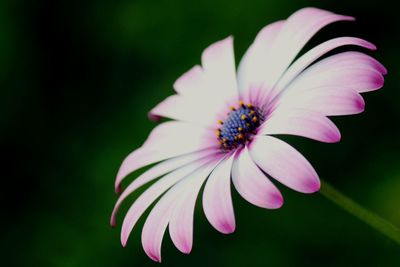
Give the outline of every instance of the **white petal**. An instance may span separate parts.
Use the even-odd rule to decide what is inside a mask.
[[[123,192],[118,199],[114,207],[111,218],[110,225],[115,226],[116,224],[116,216],[119,208],[122,203],[130,194],[143,185],[157,178],[183,166],[187,164],[197,160],[204,159],[204,157],[208,157],[212,156],[216,152],[208,150],[202,150],[204,151],[196,152],[169,159],[158,164],[149,169],[134,180],[129,185]]]
[[[246,83],[250,84],[250,88],[254,86],[257,88],[262,86],[267,97],[271,97],[270,94],[276,94],[276,92],[270,92],[278,80],[288,67],[298,53],[314,34],[327,25],[335,21],[348,20],[353,20],[353,18],[339,15],[323,10],[315,8],[303,8],[289,17],[278,31],[271,45],[265,53],[267,54],[261,56],[265,62],[261,65],[264,67],[255,74],[251,74],[251,79]]]
[[[131,231],[141,216],[150,205],[160,196],[167,190],[176,183],[203,165],[204,165],[204,161],[196,161],[176,170],[173,171],[161,178],[151,186],[139,196],[129,209],[124,219],[121,232],[121,242],[123,246],[125,246]]]
[[[238,77],[239,87],[241,99],[247,102],[255,102],[250,95],[251,94],[250,90],[255,90],[257,86],[262,84],[261,80],[262,81],[265,76],[265,70],[271,62],[268,62],[268,53],[273,41],[276,37],[280,30],[284,24],[284,20],[269,24],[266,26],[259,32],[252,45],[248,49],[241,60],[238,67]],[[260,81],[259,85],[256,81]]]
[[[232,180],[236,189],[243,198],[254,205],[269,209],[275,209],[281,207],[283,204],[283,198],[280,192],[266,176],[255,164],[250,157],[246,146],[240,153],[237,153],[232,168]]]
[[[169,121],[161,124],[154,128],[145,143],[139,148],[126,157],[121,166],[118,172],[115,184],[116,191],[119,192],[121,182],[128,174],[145,166],[159,161],[185,154],[217,146],[217,139],[213,136],[213,132],[205,128],[187,123],[175,121]]]
[[[286,109],[282,109],[279,107],[272,115],[260,128],[257,135],[265,135],[284,134],[301,136],[316,140],[318,141],[331,143],[340,141],[340,132],[333,122],[326,117],[322,113],[311,110],[296,108],[290,106]]]
[[[341,46],[350,45],[355,45],[363,47],[370,49],[377,49],[374,45],[364,40],[359,38],[349,37],[340,37],[333,39],[329,40],[313,48],[303,55],[292,64],[284,74],[276,86],[278,89],[282,90],[301,72],[306,68],[313,62],[323,55]]]
[[[221,232],[226,234],[231,233],[235,230],[235,220],[231,196],[230,186],[231,170],[233,157],[232,155],[220,163],[211,174],[205,186],[203,194],[203,209],[208,220],[214,228]]]
[[[238,88],[237,83],[235,62],[234,58],[233,41],[232,36],[209,46],[202,54],[202,65],[204,72],[206,78],[211,92],[210,98],[215,98],[221,100],[238,101]]]
[[[265,172],[283,184],[292,189],[304,193],[312,193],[318,191],[320,187],[320,182],[317,174],[309,162],[296,150],[291,146],[280,140],[271,136],[257,136],[249,146],[249,151],[252,158],[257,165]]]
[[[193,211],[196,198],[202,184],[215,165],[216,161],[212,163],[208,163],[188,175],[174,186],[164,195],[161,198],[154,207],[147,218],[142,231],[142,242],[144,250],[149,257],[156,261],[161,262],[161,244],[167,226],[170,221],[171,227],[179,232],[171,231],[178,235],[172,235],[174,243],[179,245],[178,248],[184,249],[183,252],[190,253],[193,224]],[[177,229],[176,223],[179,223],[179,229]]]
[[[215,161],[195,172],[188,177],[185,188],[179,198],[174,204],[174,208],[170,217],[169,230],[172,241],[179,250],[184,253],[190,253],[193,241],[193,222],[194,210],[197,197],[202,185],[214,168],[217,162]]]
[[[281,97],[279,105],[279,109],[283,112],[292,110],[295,108],[306,109],[310,111],[314,111],[327,116],[348,115],[360,113],[364,111],[365,103],[361,95],[355,91],[343,85],[344,86],[330,86],[314,88],[306,88],[303,90],[295,90],[298,88],[291,88],[291,91]]]

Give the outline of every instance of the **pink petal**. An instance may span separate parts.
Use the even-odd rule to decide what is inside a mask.
[[[256,85],[263,84],[264,88],[272,88],[299,52],[312,36],[322,28],[331,23],[338,21],[353,20],[352,17],[337,15],[327,11],[315,8],[303,8],[292,15],[288,18],[273,41],[272,45],[268,50],[268,57],[263,57],[266,59],[265,68],[263,68],[264,75],[259,77],[252,82]]]
[[[156,119],[163,117],[199,124],[208,127],[216,122],[217,115],[225,105],[229,105],[238,101],[238,93],[232,37],[229,37],[221,41],[214,43],[204,50],[202,57],[202,68],[196,66],[180,77],[174,85],[175,89],[179,94],[168,98],[153,108],[149,114],[150,118]]]
[[[207,156],[214,154],[215,152],[207,150],[203,150],[205,151],[196,152],[181,156],[169,159],[158,164],[149,169],[134,180],[123,192],[118,199],[114,207],[111,218],[110,224],[114,227],[116,224],[116,216],[119,208],[123,201],[133,192],[138,188],[147,183],[167,173],[185,165],[194,161],[202,159]]]
[[[139,196],[129,209],[124,219],[121,232],[121,242],[124,247],[128,239],[130,233],[140,217],[151,204],[160,196],[167,190],[176,183],[203,165],[205,161],[197,161],[188,164],[180,168],[173,171],[161,178],[153,184],[145,191]]]
[[[251,102],[251,99],[249,99],[249,91],[251,87],[262,84],[263,79],[265,75],[265,70],[270,63],[268,60],[268,51],[271,46],[273,41],[277,35],[284,24],[285,21],[281,20],[273,23],[266,26],[259,32],[252,45],[248,49],[241,60],[238,67],[238,76],[239,88],[241,96],[241,99],[247,102]]]
[[[351,37],[339,37],[325,42],[313,48],[303,55],[292,64],[284,74],[278,83],[276,87],[282,89],[286,87],[296,76],[306,68],[313,62],[323,55],[341,46],[350,45],[355,45],[363,47],[370,49],[377,49],[374,45],[362,39]]]
[[[185,96],[198,93],[202,91],[202,86],[204,86],[204,81],[203,72],[202,68],[198,65],[196,65],[177,79],[173,86],[176,92],[181,95]]]
[[[233,157],[232,155],[228,158],[223,160],[215,169],[211,174],[205,186],[203,194],[203,209],[208,220],[214,228],[223,233],[227,234],[232,233],[235,229],[235,220],[231,196],[230,185],[230,179]]]
[[[382,64],[372,57],[363,53],[354,51],[348,51],[346,52],[339,53],[327,58],[322,61],[326,68],[328,68],[328,66],[336,68],[345,67],[351,67],[357,66],[358,68],[371,69],[377,71],[383,75],[387,75],[387,70]]]
[[[115,184],[116,191],[120,192],[120,183],[127,175],[136,170],[150,164],[170,158],[216,146],[216,139],[213,135],[213,132],[205,128],[196,126],[192,124],[174,121],[170,121],[161,124],[154,128],[145,143],[139,148],[126,157],[121,166],[118,172]]]
[[[303,90],[296,90],[296,88],[292,88],[280,98],[279,109],[284,112],[295,108],[306,109],[311,111],[315,111],[327,116],[348,115],[360,113],[364,111],[365,104],[361,95],[355,91],[344,86],[340,87],[332,87],[306,88]]]
[[[214,108],[205,107],[205,103],[209,102],[210,95],[205,92],[203,94],[199,94],[195,97],[187,97],[179,95],[174,95],[167,98],[160,103],[149,112],[149,117],[153,119],[157,119],[162,117],[187,122],[207,127],[216,122],[216,114],[223,105],[223,101],[220,101],[218,105]]]
[[[197,197],[202,185],[214,168],[217,162],[211,163],[190,175],[187,179],[188,180],[187,185],[180,196],[178,201],[174,202],[174,209],[170,217],[169,230],[171,238],[176,247],[182,252],[186,254],[191,252],[193,240],[193,222],[194,210]]]
[[[257,136],[250,145],[249,150],[251,157],[258,166],[265,172],[283,184],[292,189],[304,193],[312,193],[318,191],[320,187],[320,182],[317,174],[309,162],[296,150],[285,142],[271,136]]]
[[[365,58],[360,60],[360,56],[357,55],[352,59],[348,56],[352,54],[345,54],[345,56],[340,54],[331,56],[320,61],[311,66],[301,73],[288,87],[285,91],[294,90],[307,90],[311,88],[322,87],[343,87],[354,90],[360,93],[375,90],[381,88],[384,82],[384,79],[381,73],[385,73],[386,69],[382,69],[382,65],[376,65],[376,61],[369,60],[369,62],[365,62]]]
[[[265,123],[260,128],[258,135],[262,135],[285,134],[301,136],[323,142],[333,143],[340,141],[340,134],[339,130],[332,121],[319,112],[311,110],[290,107],[283,109],[280,106]]]
[[[236,155],[232,168],[232,180],[236,189],[243,198],[254,205],[269,209],[275,209],[280,208],[283,204],[283,198],[279,190],[274,185],[261,171],[254,163],[251,158],[246,147]]]
[[[220,100],[227,100],[231,101],[233,100],[238,101],[238,92],[235,63],[233,45],[233,39],[230,35],[230,37],[215,43],[206,48],[202,54],[201,59],[205,77],[208,83],[207,89],[212,91],[208,101],[213,101],[213,98]]]
[[[164,194],[151,211],[149,215],[146,220],[142,230],[142,245],[147,255],[153,260],[157,262],[161,262],[161,246],[163,237],[169,221],[169,219],[173,210],[174,206],[173,204],[182,192],[181,188],[180,183],[171,188],[165,195]]]
[[[150,213],[144,225],[142,232],[142,242],[144,250],[149,257],[158,262],[161,262],[161,248],[162,240],[169,221],[171,227],[178,232],[172,231],[178,235],[173,235],[173,238],[178,237],[178,239],[173,239],[174,243],[179,240],[178,247],[188,254],[190,252],[191,246],[193,222],[193,211],[196,198],[201,186],[217,162],[213,160],[214,164],[211,163],[204,165],[188,175],[171,188],[156,204]],[[181,237],[181,229],[183,232],[183,240]],[[179,223],[179,230],[176,223]]]

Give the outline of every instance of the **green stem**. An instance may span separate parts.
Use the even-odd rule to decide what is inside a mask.
[[[397,227],[376,214],[363,207],[344,195],[338,191],[333,187],[324,181],[322,181],[322,185],[320,191],[321,194],[348,212],[389,238],[395,242],[400,245],[400,231]]]

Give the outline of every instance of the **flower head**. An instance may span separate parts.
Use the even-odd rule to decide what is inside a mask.
[[[194,207],[198,195],[203,185],[202,204],[206,217],[215,229],[223,233],[232,233],[235,229],[235,219],[231,196],[231,181],[241,196],[254,205],[269,209],[282,207],[283,198],[271,178],[294,190],[305,193],[312,193],[319,190],[320,182],[317,173],[311,165],[299,152],[276,136],[281,134],[301,136],[323,142],[331,143],[340,141],[340,132],[328,116],[356,114],[364,111],[364,102],[361,93],[382,88],[386,70],[378,61],[361,52],[343,52],[318,60],[321,56],[341,46],[352,45],[374,50],[374,45],[362,39],[351,37],[341,37],[329,40],[313,48],[294,61],[298,53],[313,35],[326,25],[338,21],[350,21],[354,18],[314,8],[305,8],[296,12],[287,19],[270,24],[261,30],[243,57],[236,72],[233,48],[233,38],[229,37],[206,48],[202,55],[201,66],[195,66],[179,78],[173,86],[177,94],[169,97],[150,111],[150,118],[155,119],[162,117],[172,119],[157,126],[142,146],[130,154],[123,162],[116,179],[116,190],[120,194],[122,181],[129,173],[151,164],[157,163],[139,176],[123,191],[116,204],[112,215],[111,224],[115,225],[115,216],[122,201],[136,189],[154,180],[158,179],[138,197],[127,212],[122,226],[121,241],[124,246],[130,233],[140,217],[152,203],[156,202],[147,218],[142,231],[142,244],[147,255],[155,261],[161,261],[161,242],[167,226],[173,243],[182,253],[189,253],[192,247]]]

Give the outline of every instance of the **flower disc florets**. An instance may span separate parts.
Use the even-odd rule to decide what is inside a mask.
[[[261,110],[250,103],[246,104],[241,100],[238,107],[231,106],[230,109],[231,110],[227,115],[226,119],[218,121],[221,127],[217,129],[216,134],[221,145],[221,148],[225,150],[230,150],[238,147],[242,145],[251,140],[252,136],[257,133],[256,132],[257,127],[263,122],[264,116]]]

